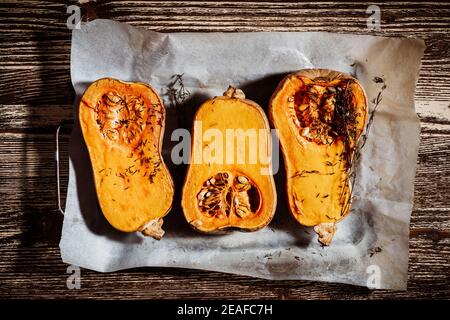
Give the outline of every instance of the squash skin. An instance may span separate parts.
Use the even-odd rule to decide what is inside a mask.
[[[271,149],[270,126],[262,108],[254,102],[246,99],[241,91],[230,86],[223,96],[216,97],[203,103],[195,114],[192,135],[190,163],[182,190],[182,206],[185,217],[190,226],[199,232],[207,234],[220,234],[233,230],[248,232],[256,231],[268,225],[275,214],[276,202],[276,191],[272,173],[272,166],[269,162],[267,175],[260,175],[261,163],[251,164],[247,162],[243,164],[235,163],[231,164],[225,163],[219,164],[195,163],[196,154],[203,153],[208,144],[201,140],[203,131],[212,128],[220,130],[223,134],[225,129],[261,129],[267,131],[267,136],[262,145],[263,149],[267,148],[267,155],[271,157]],[[250,217],[242,218],[232,212],[228,214],[210,217],[202,212],[198,204],[198,195],[204,184],[210,177],[214,177],[219,173],[229,175],[228,181],[233,185],[235,180],[238,176],[244,176],[248,178],[258,191],[259,206]],[[202,121],[202,132],[199,132],[195,125],[195,121]],[[224,157],[231,151],[226,149],[224,140]],[[234,115],[236,114],[240,114],[237,119]],[[236,147],[233,154],[237,154]],[[248,148],[243,152],[248,153]]]
[[[287,177],[286,186],[289,209],[294,218],[301,224],[307,226],[314,226],[314,230],[319,234],[319,241],[325,245],[329,245],[336,230],[336,223],[343,219],[350,211],[351,197],[350,168],[357,143],[364,129],[367,116],[367,99],[363,88],[355,78],[336,71],[324,69],[306,69],[289,75],[282,80],[271,97],[269,109],[269,117],[278,134],[284,159]],[[314,141],[315,137],[309,135],[310,129],[305,129],[297,116],[301,111],[294,106],[302,103],[297,100],[289,97],[299,97],[302,91],[315,84],[322,86],[339,86],[345,83],[349,83],[350,96],[354,109],[355,137],[347,140],[340,136],[332,138],[325,143]],[[345,159],[340,155],[349,154]]]
[[[113,227],[124,232],[133,232],[140,231],[159,240],[165,232],[161,228],[162,219],[170,210],[172,206],[174,187],[172,179],[161,155],[162,141],[164,134],[165,109],[160,98],[154,89],[147,84],[134,82],[126,82],[110,78],[102,78],[91,84],[84,93],[81,99],[79,107],[79,119],[91,162],[98,201],[104,216]],[[124,99],[114,104],[115,99]],[[108,94],[112,97],[109,101]]]

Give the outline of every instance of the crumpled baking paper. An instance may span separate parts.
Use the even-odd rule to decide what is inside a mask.
[[[69,184],[60,246],[63,262],[102,272],[145,266],[183,267],[216,271],[270,279],[302,279],[345,283],[387,289],[405,289],[407,281],[409,228],[420,127],[414,108],[414,91],[425,46],[421,40],[314,32],[196,33],[155,33],[108,20],[95,20],[72,32],[71,76],[77,97],[74,106],[75,124],[70,143]],[[266,111],[269,99],[279,81],[287,74],[303,68],[330,68],[355,75],[365,88],[369,101],[376,98],[382,84],[374,82],[374,77],[383,77],[387,87],[382,93],[382,100],[375,115],[368,139],[357,167],[357,177],[351,214],[338,224],[338,230],[330,247],[321,247],[312,229],[300,226],[290,215],[285,200],[285,175],[282,162],[276,176],[278,205],[274,220],[265,229],[250,233],[233,232],[225,235],[204,235],[192,230],[185,221],[180,205],[180,191],[186,167],[172,164],[170,158],[171,147],[175,144],[169,137],[176,127],[190,128],[193,113],[198,106],[207,99],[220,94],[231,84],[244,89],[248,98],[257,101]],[[111,77],[127,81],[140,81],[153,85],[163,98],[167,109],[167,120],[163,154],[176,183],[177,191],[172,211],[166,216],[164,226],[166,233],[160,242],[137,233],[129,234],[118,232],[108,224],[98,206],[88,154],[78,122],[78,104],[80,97],[89,84],[102,77]],[[180,74],[187,98],[181,105],[170,93],[184,89],[174,75]]]

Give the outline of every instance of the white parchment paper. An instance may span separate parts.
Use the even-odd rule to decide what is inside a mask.
[[[381,288],[406,289],[408,262],[409,222],[413,203],[413,190],[420,126],[414,107],[414,92],[425,44],[419,40],[325,33],[185,33],[163,34],[137,29],[127,25],[105,20],[95,20],[74,31],[72,38],[71,77],[77,96],[74,109],[75,125],[70,142],[70,174],[64,221],[60,245],[63,262],[103,272],[143,266],[183,267],[218,271],[271,279],[305,279],[377,286]],[[369,100],[376,98],[381,86],[372,80],[377,76],[383,77],[387,85],[360,160],[351,214],[338,225],[338,230],[331,246],[321,248],[312,229],[300,226],[289,214],[285,200],[285,179],[283,167],[276,175],[278,205],[275,217],[268,227],[253,233],[233,232],[225,235],[213,236],[197,233],[188,226],[181,211],[179,193],[186,167],[171,164],[170,151],[174,143],[170,141],[171,131],[178,127],[190,128],[195,109],[208,98],[219,95],[231,84],[244,89],[248,98],[257,101],[266,111],[268,101],[278,82],[287,74],[303,68],[328,68],[354,74],[364,86]],[[149,83],[157,89],[165,101],[167,116],[164,156],[178,187],[173,209],[165,219],[166,234],[160,242],[137,234],[121,233],[110,227],[98,207],[90,162],[78,122],[78,104],[80,96],[89,84],[103,76]],[[175,107],[167,96],[174,74],[183,74],[183,82],[190,95],[184,103]]]

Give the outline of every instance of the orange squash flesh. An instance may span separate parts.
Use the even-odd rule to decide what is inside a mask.
[[[345,217],[350,211],[351,192],[350,173],[356,145],[364,129],[367,116],[367,100],[364,90],[357,80],[350,76],[336,71],[320,69],[309,69],[288,75],[279,85],[271,98],[269,116],[278,133],[284,157],[287,176],[287,194],[290,211],[299,223],[306,226],[315,226],[315,230],[319,235],[319,241],[326,246],[330,243],[336,230],[336,223]]]
[[[245,99],[241,90],[230,87],[224,95],[207,101],[200,107],[195,116],[192,141],[191,162],[188,169],[182,194],[182,206],[186,220],[192,227],[201,232],[208,233],[219,232],[228,229],[237,229],[243,231],[254,231],[262,228],[270,222],[274,214],[276,205],[276,193],[272,173],[271,163],[264,160],[271,158],[271,143],[268,120],[260,106],[253,102]],[[237,130],[232,133],[253,131],[263,133],[258,138],[257,143],[251,143],[249,137],[243,145],[238,138],[229,144],[231,135],[227,137],[226,130]],[[216,148],[218,141],[206,139],[206,133],[209,129],[213,129],[223,137],[223,148]],[[250,149],[256,146],[264,156],[251,161]],[[234,161],[226,160],[230,155],[234,156]],[[207,158],[211,151],[213,158]],[[242,160],[238,160],[238,155],[243,156]],[[197,160],[201,154],[201,161]]]
[[[161,227],[163,218],[171,208],[174,191],[173,182],[161,155],[162,140],[164,132],[165,110],[159,96],[151,86],[141,83],[125,82],[109,78],[105,78],[96,81],[90,85],[82,96],[79,109],[79,119],[85,141],[88,149],[94,176],[96,192],[102,212],[111,225],[120,231],[129,232],[140,231],[159,240],[164,233]]]

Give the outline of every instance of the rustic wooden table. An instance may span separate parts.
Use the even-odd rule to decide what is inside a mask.
[[[381,31],[367,30],[367,4],[272,2],[263,0],[251,2],[227,2],[213,1],[191,2],[99,1],[82,4],[72,1],[0,0],[0,7],[0,216],[0,297],[5,298],[214,298],[343,299],[412,298],[450,298],[450,292],[450,143],[450,67],[449,46],[450,4],[429,4],[401,3],[381,4]],[[58,246],[62,219],[56,207],[55,152],[54,130],[60,121],[72,118],[73,91],[70,80],[70,30],[66,27],[67,7],[70,3],[81,5],[84,19],[107,18],[152,30],[163,32],[196,31],[321,31],[421,38],[426,41],[427,46],[416,94],[416,108],[421,120],[421,140],[415,184],[415,203],[411,221],[408,291],[374,291],[348,285],[301,281],[270,281],[226,274],[181,269],[145,268],[105,274],[81,269],[81,288],[77,290],[66,289],[67,267],[61,260]],[[67,153],[68,131],[62,137],[63,182],[67,181]]]

